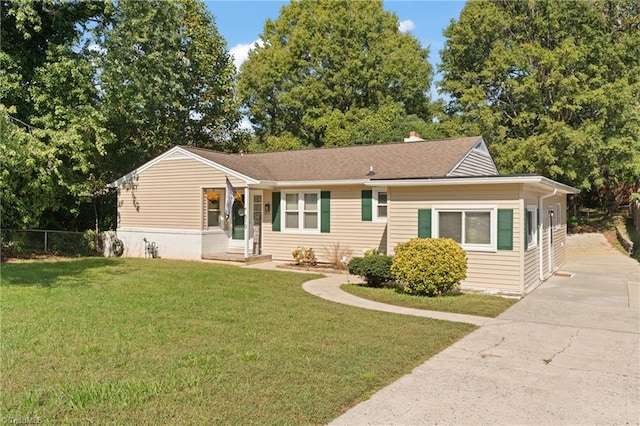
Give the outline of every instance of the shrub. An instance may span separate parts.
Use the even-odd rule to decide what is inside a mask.
[[[457,288],[460,282],[466,277],[467,265],[466,253],[454,240],[441,238],[432,239],[416,238],[404,243],[399,243],[395,248],[395,255],[391,266],[391,270],[396,279],[405,283],[405,293],[430,296],[437,296]]]
[[[356,257],[352,258],[348,265],[349,273],[363,277],[368,286],[373,287],[378,287],[393,279],[391,268],[392,261],[391,257],[384,255],[377,254],[373,255],[366,255],[363,257]]]
[[[297,265],[302,265],[300,264],[309,265],[316,265],[317,259],[313,248],[306,248],[300,246],[293,250],[292,255]]]

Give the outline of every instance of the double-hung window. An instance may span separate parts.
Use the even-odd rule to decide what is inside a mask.
[[[388,198],[388,194],[386,189],[373,189],[373,201],[374,199],[373,208],[373,222],[387,222]]]
[[[528,205],[526,213],[527,214],[526,221],[527,243],[527,249],[533,248],[537,246],[538,234],[538,207],[535,205]]]
[[[316,191],[305,191],[303,192],[289,192],[284,194],[284,229],[309,232],[320,232],[319,207],[320,193]]]
[[[449,238],[459,243],[465,250],[488,251],[492,251],[496,250],[497,224],[496,207],[474,206],[470,207],[444,206],[435,208],[435,214],[434,221],[435,229],[434,236],[442,238]]]

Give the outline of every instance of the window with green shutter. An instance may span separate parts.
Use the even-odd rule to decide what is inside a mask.
[[[373,219],[372,204],[372,200],[373,190],[362,190],[361,196],[362,214],[361,212],[362,221],[372,221]]]
[[[418,238],[431,238],[432,234],[432,230],[431,226],[432,220],[432,209],[418,209]]]
[[[320,206],[321,220],[320,229],[321,233],[330,233],[330,191],[321,191],[321,202]]]
[[[498,221],[497,250],[513,250],[513,209],[498,209]]]
[[[272,231],[279,232],[281,229],[280,205],[281,196],[281,192],[272,192],[272,207],[271,205],[272,212]]]

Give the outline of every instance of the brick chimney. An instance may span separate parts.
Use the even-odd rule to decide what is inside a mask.
[[[415,142],[424,141],[424,139],[422,139],[420,134],[415,131],[411,131],[409,136],[408,138],[404,138],[404,142]]]

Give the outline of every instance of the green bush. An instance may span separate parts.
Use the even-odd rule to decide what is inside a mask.
[[[366,255],[363,257],[353,257],[348,264],[349,273],[363,277],[368,286],[373,287],[378,287],[393,279],[391,268],[392,260],[389,256],[377,254],[370,255]]]
[[[453,240],[441,238],[432,239],[416,238],[404,243],[399,243],[395,248],[395,255],[391,266],[391,270],[396,279],[406,284],[404,288],[405,292],[418,295],[437,296],[457,288],[460,282],[466,278],[467,266],[466,252]]]

